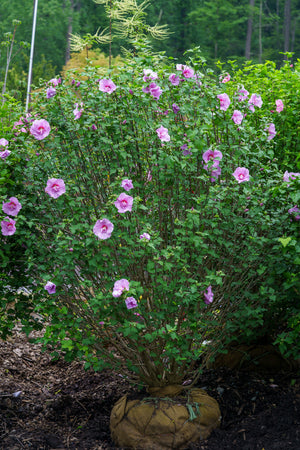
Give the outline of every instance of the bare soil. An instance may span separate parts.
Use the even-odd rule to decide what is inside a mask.
[[[19,449],[68,449],[85,450],[116,449],[110,437],[109,425],[110,413],[115,402],[126,393],[134,394],[135,388],[129,385],[120,375],[107,371],[99,373],[84,370],[82,364],[78,362],[68,363],[62,360],[53,361],[48,353],[41,353],[39,345],[32,345],[22,333],[17,332],[6,342],[0,341],[0,450]],[[218,401],[222,414],[222,421],[220,429],[214,431],[207,440],[190,445],[189,450],[300,450],[300,380],[299,371],[280,371],[276,373],[265,373],[233,371],[227,369],[205,370],[197,386],[206,389],[208,393]]]

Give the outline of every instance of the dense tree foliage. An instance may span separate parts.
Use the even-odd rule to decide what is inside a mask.
[[[148,5],[146,22],[152,25],[168,25],[170,32],[169,38],[163,41],[153,41],[154,50],[165,51],[168,56],[181,58],[185,50],[199,45],[205,58],[211,63],[217,60],[235,59],[240,62],[249,59],[259,63],[268,60],[280,62],[282,58],[281,52],[294,52],[296,59],[300,55],[300,0],[212,0],[157,0]],[[50,77],[59,72],[70,57],[70,34],[84,35],[109,28],[109,22],[104,3],[92,0],[39,0],[34,61],[33,82],[37,83],[40,78]],[[7,59],[7,47],[3,44],[7,39],[5,33],[13,31],[12,20],[21,20],[21,25],[17,28],[16,41],[31,41],[32,20],[34,0],[0,0],[0,82],[3,82]],[[29,48],[16,52],[8,79],[9,89],[18,88],[16,78],[19,84],[26,79],[29,56]],[[124,40],[116,39],[112,43],[112,51],[114,55],[120,54]],[[108,54],[110,47],[106,43],[100,50]],[[123,2],[106,1],[108,7]],[[141,4],[141,0],[136,3]]]

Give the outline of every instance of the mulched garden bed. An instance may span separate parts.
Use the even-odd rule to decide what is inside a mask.
[[[53,361],[47,353],[40,353],[40,345],[31,345],[22,333],[17,333],[6,342],[0,341],[0,448],[4,450],[13,449],[70,449],[83,450],[116,449],[110,438],[109,425],[110,412],[114,403],[125,393],[134,393],[135,389],[128,384],[120,375],[108,371],[97,373],[83,371],[82,364],[77,362],[67,363],[63,360]],[[209,439],[189,446],[189,450],[201,449],[206,450],[300,450],[300,380],[299,371],[264,373],[233,371],[226,369],[206,370],[197,386],[204,389],[219,402],[222,415],[221,428],[213,432]]]

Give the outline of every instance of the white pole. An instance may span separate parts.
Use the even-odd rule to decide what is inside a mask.
[[[26,107],[26,114],[28,111],[29,100],[30,94],[30,90],[32,74],[32,68],[33,60],[34,48],[35,36],[36,22],[37,14],[38,0],[34,0],[34,10],[33,21],[32,34],[31,47],[29,65],[28,81],[27,88]]]

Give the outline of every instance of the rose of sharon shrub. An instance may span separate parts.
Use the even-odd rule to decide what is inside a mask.
[[[24,237],[19,235],[19,223],[23,232],[25,227],[29,227],[31,223],[24,223],[22,217],[25,199],[23,195],[24,189],[23,168],[28,163],[21,150],[22,143],[15,145],[16,134],[21,128],[20,124],[14,127],[14,122],[19,122],[24,106],[8,94],[1,108],[0,116],[0,222],[6,222],[0,226],[0,338],[5,339],[13,330],[16,322],[24,324],[25,330],[28,323],[32,328],[39,325],[32,314],[33,308],[32,297],[27,285],[28,275],[28,261],[25,255]],[[20,131],[19,140],[28,136],[28,130],[31,124],[31,117],[28,115],[23,117],[22,122],[25,132]]]
[[[274,156],[283,164],[286,169],[293,170],[297,172],[300,167],[299,153],[300,137],[298,130],[298,116],[299,108],[297,95],[294,94],[300,90],[300,61],[298,60],[294,65],[290,65],[289,60],[285,60],[281,66],[277,68],[275,62],[268,61],[264,64],[258,64],[254,65],[251,61],[246,62],[243,68],[235,71],[234,78],[236,83],[226,85],[226,92],[230,95],[239,95],[239,98],[242,102],[242,89],[247,93],[247,101],[252,97],[249,109],[255,110],[254,114],[250,111],[251,117],[247,116],[247,118],[253,125],[258,116],[262,121],[271,113],[273,117],[265,125],[273,123],[277,132],[276,139],[276,145],[273,149]],[[255,93],[255,100],[251,95]],[[239,85],[239,89],[235,88]]]
[[[49,101],[42,92],[37,94],[33,113],[37,118],[31,126],[31,135],[18,135],[13,144],[27,160],[23,176],[27,201],[22,202],[22,217],[18,217],[17,232],[26,247],[25,254],[29,261],[28,279],[36,299],[36,311],[48,322],[43,343],[63,350],[68,359],[79,357],[96,369],[111,367],[139,382],[154,386],[180,384],[198,375],[198,359],[205,354],[208,341],[212,352],[218,350],[224,341],[227,324],[234,324],[233,335],[238,336],[247,329],[245,322],[250,321],[252,333],[261,333],[271,302],[274,307],[278,298],[285,299],[285,289],[278,282],[278,290],[271,293],[278,269],[295,273],[292,260],[282,257],[282,239],[295,236],[297,223],[288,211],[298,202],[294,197],[297,179],[282,180],[285,168],[279,168],[272,158],[277,135],[270,141],[265,127],[274,119],[270,111],[261,118],[261,106],[265,105],[257,91],[250,92],[251,103],[239,100],[243,88],[234,81],[223,83],[193,58],[185,64],[170,66],[161,58],[152,57],[152,66],[142,55],[100,81],[97,69],[88,66],[79,87],[71,84],[72,77],[62,81],[56,95]],[[143,87],[154,78],[164,95],[145,95]],[[79,95],[85,111],[78,120],[74,120],[73,109]],[[244,119],[238,127],[232,119],[235,110],[240,112]],[[174,82],[176,70],[180,71],[180,83]],[[229,88],[238,94],[229,96]]]

